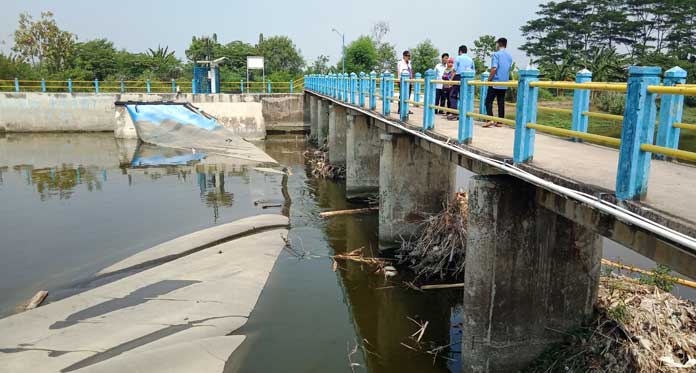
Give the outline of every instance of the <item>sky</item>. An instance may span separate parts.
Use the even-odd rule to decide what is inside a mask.
[[[137,53],[162,45],[174,50],[179,58],[185,58],[184,52],[194,35],[218,35],[218,41],[225,43],[238,40],[253,44],[257,43],[260,32],[266,36],[287,35],[293,40],[309,65],[319,55],[328,55],[334,64],[341,60],[341,39],[331,28],[335,28],[345,34],[347,44],[361,35],[369,35],[375,22],[387,21],[391,29],[385,40],[396,45],[398,51],[409,48],[426,39],[430,39],[440,51],[455,54],[458,46],[463,44],[473,48],[473,41],[485,34],[508,38],[508,48],[519,66],[527,66],[529,59],[518,48],[525,40],[518,29],[532,18],[542,0],[510,0],[480,1],[462,0],[435,6],[425,0],[417,2],[386,0],[349,0],[342,2],[327,0],[258,0],[250,1],[228,0],[189,1],[173,0],[123,0],[115,1],[93,0],[2,0],[0,16],[0,44],[0,50],[7,53],[13,45],[13,35],[20,13],[28,12],[38,19],[42,11],[51,10],[60,28],[76,34],[81,42],[103,37],[113,41],[117,48]]]

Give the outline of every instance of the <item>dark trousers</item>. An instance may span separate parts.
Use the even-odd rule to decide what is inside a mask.
[[[413,86],[412,83],[409,87],[409,92],[407,96],[403,98],[407,100],[410,99],[411,94],[413,90]],[[397,113],[400,113],[401,111],[401,100],[399,100],[398,103],[398,109]],[[400,91],[400,98],[402,94]]]
[[[459,85],[454,85],[450,87],[449,98],[449,108],[453,109],[457,109],[458,99],[459,95],[460,87]],[[458,74],[453,77],[453,81],[461,81],[461,76]]]
[[[448,99],[449,91],[450,90],[442,88],[444,89],[436,89],[435,105],[438,106],[444,107],[448,107]],[[436,109],[436,113],[439,113],[443,111],[437,110]]]
[[[504,101],[506,93],[506,89],[497,89],[489,86],[485,100],[486,114],[489,115],[493,115],[493,111],[492,108],[494,99],[497,100],[498,112],[498,117],[503,118],[505,117],[505,105]]]

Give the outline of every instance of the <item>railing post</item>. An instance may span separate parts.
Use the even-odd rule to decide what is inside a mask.
[[[369,102],[369,106],[370,110],[376,110],[376,95],[375,97],[376,89],[376,73],[377,72],[374,71],[370,72],[369,88],[368,86],[370,97]]]
[[[192,94],[196,94],[197,92],[197,87],[196,85],[197,81],[196,79],[192,79]]]
[[[293,94],[294,92],[294,82],[291,80],[290,79],[289,85],[290,89],[289,87],[290,94]]]
[[[338,73],[336,74],[337,84],[338,96],[338,100],[343,101],[343,85],[344,85],[342,73]]]
[[[44,94],[46,91],[46,83],[45,79],[42,78],[41,81],[41,90]]]
[[[67,82],[68,86],[68,93],[72,94],[73,92],[73,86],[71,78],[70,80],[69,78]]]
[[[484,85],[481,85],[479,89],[479,112],[480,114],[489,115],[486,112],[485,102],[488,90],[488,86]],[[485,81],[484,82],[488,81],[488,79],[490,75],[490,73],[486,71],[481,74],[481,81]]]
[[[244,80],[242,80],[244,79],[240,80],[240,91],[243,95],[244,91]]]
[[[517,98],[516,117],[513,159],[514,163],[520,163],[528,161],[533,158],[534,152],[535,130],[526,127],[527,123],[536,123],[538,88],[529,87],[530,82],[538,81],[539,71],[535,69],[519,71],[519,78]]]
[[[17,78],[15,78],[14,82],[15,88],[15,92],[19,93],[20,92],[19,79]]]
[[[268,87],[267,88],[268,92],[266,93],[271,94],[272,90],[272,84],[270,79],[269,78],[267,85]]]
[[[151,93],[151,84],[150,79],[147,79],[146,82],[146,91],[148,94]]]
[[[344,83],[344,102],[349,102],[350,98],[349,96],[350,86],[350,77],[348,73],[344,73],[343,75]]]
[[[420,102],[421,83],[417,80],[414,84],[414,101],[416,102]],[[422,75],[420,73],[416,73],[415,75],[415,79],[418,80],[422,79]]]
[[[434,86],[430,83],[435,77],[436,72],[432,69],[428,69],[425,73],[423,109],[424,113],[423,116],[423,130],[427,130],[431,128],[433,123],[434,109],[429,106],[435,104],[434,95],[435,97]]]
[[[350,74],[350,103],[354,105],[355,105],[356,101],[356,97],[357,89],[356,83],[357,83],[356,75],[354,72]]]
[[[171,79],[171,81],[172,93],[176,93],[176,83],[175,79]]]
[[[647,91],[647,86],[660,84],[661,67],[629,66],[628,90],[626,97],[616,184],[616,197],[620,200],[627,200],[643,198],[646,194],[650,168],[651,153],[640,151],[641,144],[653,144],[656,115],[656,94]]]
[[[97,79],[94,80],[95,89],[95,93],[98,94],[99,92],[99,80]]]
[[[400,90],[399,101],[400,119],[403,121],[407,121],[409,117],[409,104],[406,100],[410,99],[409,95],[410,91],[410,82],[408,81],[410,78],[410,73],[406,72],[402,72],[400,75]]]
[[[680,134],[680,129],[673,127],[673,124],[682,120],[684,99],[683,95],[662,94],[661,99],[661,103],[659,115],[659,121],[656,145],[674,149],[678,149]],[[686,82],[687,72],[678,66],[675,66],[664,73],[663,85],[668,86],[673,86],[679,84],[683,84]],[[654,154],[656,159],[665,159],[663,155]]]
[[[574,92],[573,103],[572,122],[571,129],[575,131],[587,133],[588,128],[588,117],[581,113],[589,111],[590,99],[590,90],[584,90],[576,89]],[[576,73],[576,83],[586,83],[592,81],[592,72],[586,69],[584,69]],[[582,140],[574,137],[573,141],[582,142]]]
[[[125,93],[125,83],[123,79],[121,79],[120,82],[120,91],[122,94]]]
[[[473,132],[473,118],[467,115],[468,112],[473,112],[474,104],[475,87],[473,85],[469,85],[469,82],[475,78],[475,71],[464,71],[461,75],[459,102],[458,106],[460,111],[459,116],[459,120],[458,139],[460,144],[466,144],[471,143]]]
[[[388,73],[386,75],[386,79],[385,90],[387,94],[386,107],[386,111],[385,115],[390,115],[391,111],[391,103],[393,99],[394,95],[394,88],[396,79],[394,78],[394,74]]]
[[[365,86],[366,88],[365,79],[365,74],[364,72],[360,72],[358,76],[358,87],[359,95],[358,104],[360,107],[364,107],[365,103]]]
[[[380,88],[380,93],[382,101],[382,113],[383,115],[387,115],[388,109],[388,103],[387,96],[388,92],[386,82],[387,77],[387,73],[382,73],[381,75]]]

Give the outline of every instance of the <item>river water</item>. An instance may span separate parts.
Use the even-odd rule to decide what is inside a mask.
[[[346,200],[344,183],[311,178],[301,155],[306,146],[302,136],[275,136],[258,145],[292,172],[290,177],[266,173],[247,164],[219,166],[186,166],[131,169],[124,160],[132,152],[133,144],[115,141],[112,134],[43,134],[25,135],[0,133],[0,313],[0,317],[13,313],[16,306],[41,289],[48,289],[51,301],[81,290],[95,272],[128,256],[162,242],[204,228],[263,213],[287,213],[291,219],[289,238],[294,249],[305,254],[300,258],[283,251],[247,324],[233,334],[244,334],[248,337],[227,363],[226,372],[300,371],[304,372],[351,371],[351,362],[355,371],[388,372],[458,372],[462,290],[445,290],[421,293],[403,287],[407,274],[388,279],[357,263],[342,263],[335,273],[329,256],[362,247],[367,252],[378,252],[376,215],[362,215],[319,219],[320,211],[361,207]],[[605,239],[604,256],[650,269],[655,263]],[[414,345],[411,335],[427,320],[428,325],[419,345],[423,351],[440,347],[437,355],[405,348],[402,344]],[[280,201],[290,198],[289,212],[282,207],[262,208],[258,200]],[[459,169],[458,186],[465,189],[470,174]],[[693,298],[693,293],[678,287],[677,294]]]

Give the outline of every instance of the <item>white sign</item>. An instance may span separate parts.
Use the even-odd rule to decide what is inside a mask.
[[[247,56],[247,69],[258,69],[263,70],[264,68],[264,57],[262,56]]]

